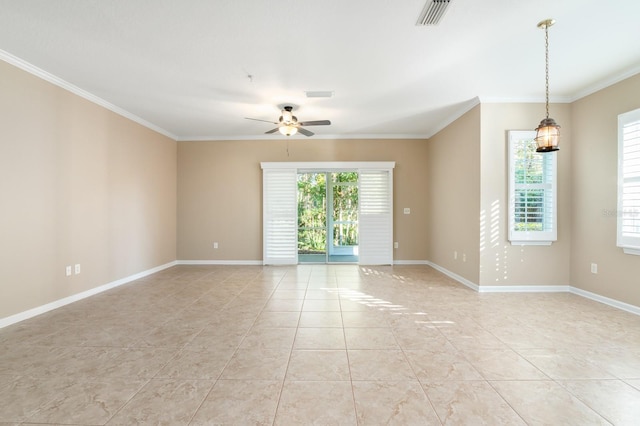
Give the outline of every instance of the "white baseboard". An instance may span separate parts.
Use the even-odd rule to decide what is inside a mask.
[[[0,319],[0,328],[28,319],[55,309],[97,294],[136,280],[176,265],[177,263],[173,261],[127,277],[75,294],[38,307],[27,310],[11,316]]]
[[[528,285],[518,285],[516,286],[479,286],[478,293],[542,293],[565,292],[569,292],[571,287],[564,285],[546,285],[542,286]]]
[[[600,295],[584,290],[574,287],[570,287],[570,292],[577,295],[584,297],[588,299],[602,303],[637,315],[640,315],[640,307],[633,305]]]
[[[394,260],[393,263],[395,265],[429,265],[429,262],[425,260]]]
[[[531,285],[515,286],[480,286],[438,265],[428,261],[428,265],[466,286],[480,293],[526,293],[540,293],[561,292],[572,293],[591,300],[638,315],[640,315],[640,307],[633,305],[600,295],[568,285],[538,286]]]
[[[459,275],[452,272],[441,266],[427,260],[427,265],[433,268],[464,285],[478,292],[480,287],[480,286],[465,278]]]
[[[256,266],[263,266],[263,260],[179,260],[175,263],[178,265],[223,265],[231,266],[235,265]]]

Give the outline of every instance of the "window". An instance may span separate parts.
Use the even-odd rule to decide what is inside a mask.
[[[512,244],[525,245],[548,245],[557,240],[557,153],[536,153],[535,131],[509,131],[509,209],[508,213],[509,227],[509,233],[508,237]]]
[[[640,255],[640,109],[638,109],[618,116],[618,178],[617,233],[617,245],[623,249],[625,253],[630,254]]]

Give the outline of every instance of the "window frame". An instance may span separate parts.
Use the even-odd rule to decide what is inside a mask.
[[[545,161],[551,161],[550,167],[552,175],[549,182],[541,185],[547,186],[550,193],[548,201],[551,205],[551,212],[545,212],[543,216],[547,219],[544,223],[545,229],[540,231],[521,231],[515,230],[516,215],[515,211],[516,197],[516,191],[527,186],[539,186],[540,184],[516,184],[516,145],[524,142],[531,144],[532,150],[535,150],[535,140],[536,132],[524,130],[510,130],[508,135],[508,239],[512,245],[550,245],[557,240],[557,231],[558,227],[557,214],[557,152],[539,153],[533,153],[542,157]]]
[[[640,231],[638,235],[630,236],[623,234],[624,221],[633,218],[635,219],[640,217],[640,208],[634,207],[630,210],[624,204],[624,192],[627,185],[627,181],[632,184],[640,182],[640,176],[637,177],[625,178],[624,174],[625,158],[624,152],[626,140],[624,136],[624,127],[630,125],[640,125],[640,108],[618,115],[618,155],[617,175],[618,179],[617,202],[617,237],[616,242],[618,247],[622,248],[625,254],[640,255]]]

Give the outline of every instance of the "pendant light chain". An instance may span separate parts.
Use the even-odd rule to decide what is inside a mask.
[[[546,78],[545,82],[546,92],[546,118],[549,119],[549,44],[548,29],[548,25],[545,25],[545,72]]]
[[[553,119],[549,117],[549,39],[548,28],[556,22],[552,19],[548,19],[538,23],[537,28],[544,29],[545,33],[545,98],[546,118],[544,118],[536,129],[536,135],[535,140],[537,147],[536,152],[550,152],[557,151],[560,138],[560,127]]]

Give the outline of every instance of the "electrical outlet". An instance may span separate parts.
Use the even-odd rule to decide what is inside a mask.
[[[409,215],[411,213],[410,208],[404,208],[403,211],[405,215]]]
[[[79,264],[75,264],[74,270],[75,274],[80,274],[81,270],[81,265]]]
[[[466,262],[466,255],[464,252],[462,256],[462,261],[465,262]]]
[[[595,263],[591,263],[590,268],[592,274],[597,274],[598,272],[598,265]]]
[[[214,242],[213,244],[213,248],[216,249],[218,249],[219,245],[218,246],[218,242]]]
[[[394,242],[394,247],[396,250],[399,246],[398,242]]]
[[[66,271],[65,269],[66,276],[71,276],[72,274],[72,268],[69,264],[69,266],[66,266]]]

